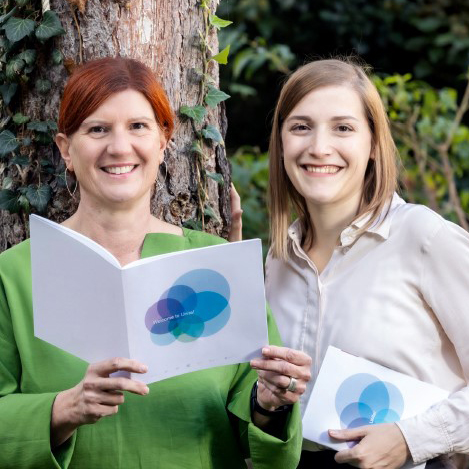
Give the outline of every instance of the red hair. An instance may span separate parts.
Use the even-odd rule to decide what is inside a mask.
[[[107,99],[113,94],[130,89],[141,92],[152,106],[157,123],[163,131],[167,141],[171,138],[174,127],[174,115],[165,92],[155,77],[151,69],[137,60],[120,57],[112,58],[108,57],[92,60],[77,68],[70,77],[65,87],[59,113],[58,127],[59,131],[69,136],[76,132],[84,120],[90,115]]]

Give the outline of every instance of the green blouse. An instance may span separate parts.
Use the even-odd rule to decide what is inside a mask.
[[[50,445],[50,419],[52,404],[58,392],[72,387],[82,380],[87,367],[87,363],[35,337],[33,331],[30,253],[30,241],[26,241],[0,254],[0,469],[45,468],[96,468],[228,469],[245,467],[244,458],[250,456],[255,469],[296,468],[301,446],[301,431],[299,410],[296,404],[288,418],[282,438],[278,439],[264,432],[251,423],[249,396],[257,375],[247,363],[220,367],[189,373],[151,384],[149,394],[141,397],[127,392],[118,413],[102,419],[94,424],[81,426],[65,444],[52,452]],[[151,233],[146,236],[142,252],[142,257],[218,244],[225,241],[209,234],[185,229],[183,236]],[[278,332],[269,312],[268,317],[270,341],[275,344],[280,343]]]

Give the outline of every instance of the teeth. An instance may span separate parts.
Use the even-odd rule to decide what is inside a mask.
[[[102,168],[105,170],[103,171],[105,171],[112,174],[123,174],[128,173],[134,169],[132,168],[136,167],[133,165],[131,166],[109,167]]]
[[[336,166],[320,166],[304,165],[304,169],[305,168],[307,172],[316,173],[324,173],[333,174],[338,172],[340,168]]]

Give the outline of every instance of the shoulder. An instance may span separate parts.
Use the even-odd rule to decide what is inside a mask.
[[[214,235],[201,231],[194,230],[186,228],[183,228],[183,236],[187,239],[189,243],[195,247],[201,247],[222,244],[227,243],[226,240],[218,236]]]
[[[400,236],[404,236],[408,243],[416,244],[425,251],[430,247],[441,242],[449,242],[456,240],[461,241],[465,244],[469,244],[469,234],[459,226],[447,220],[437,213],[424,205],[406,203],[399,206],[390,214],[391,220],[390,235],[399,233]]]
[[[0,274],[12,274],[16,272],[20,273],[24,271],[24,269],[29,268],[30,262],[30,243],[29,239],[8,249],[0,254]]]

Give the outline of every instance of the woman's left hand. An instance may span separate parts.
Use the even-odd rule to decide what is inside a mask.
[[[307,382],[311,379],[311,357],[303,352],[284,347],[273,346],[269,346],[262,349],[263,358],[250,360],[251,367],[257,370],[258,378],[257,400],[260,406],[267,410],[274,410],[280,406],[295,403],[305,391]]]
[[[387,423],[383,424],[369,425],[353,429],[341,430],[329,430],[329,435],[334,439],[342,441],[347,441],[360,440],[353,448],[341,450],[334,456],[337,463],[347,463],[363,469],[373,469],[377,468],[396,469],[402,467],[411,455],[404,437],[398,426],[393,423]]]

